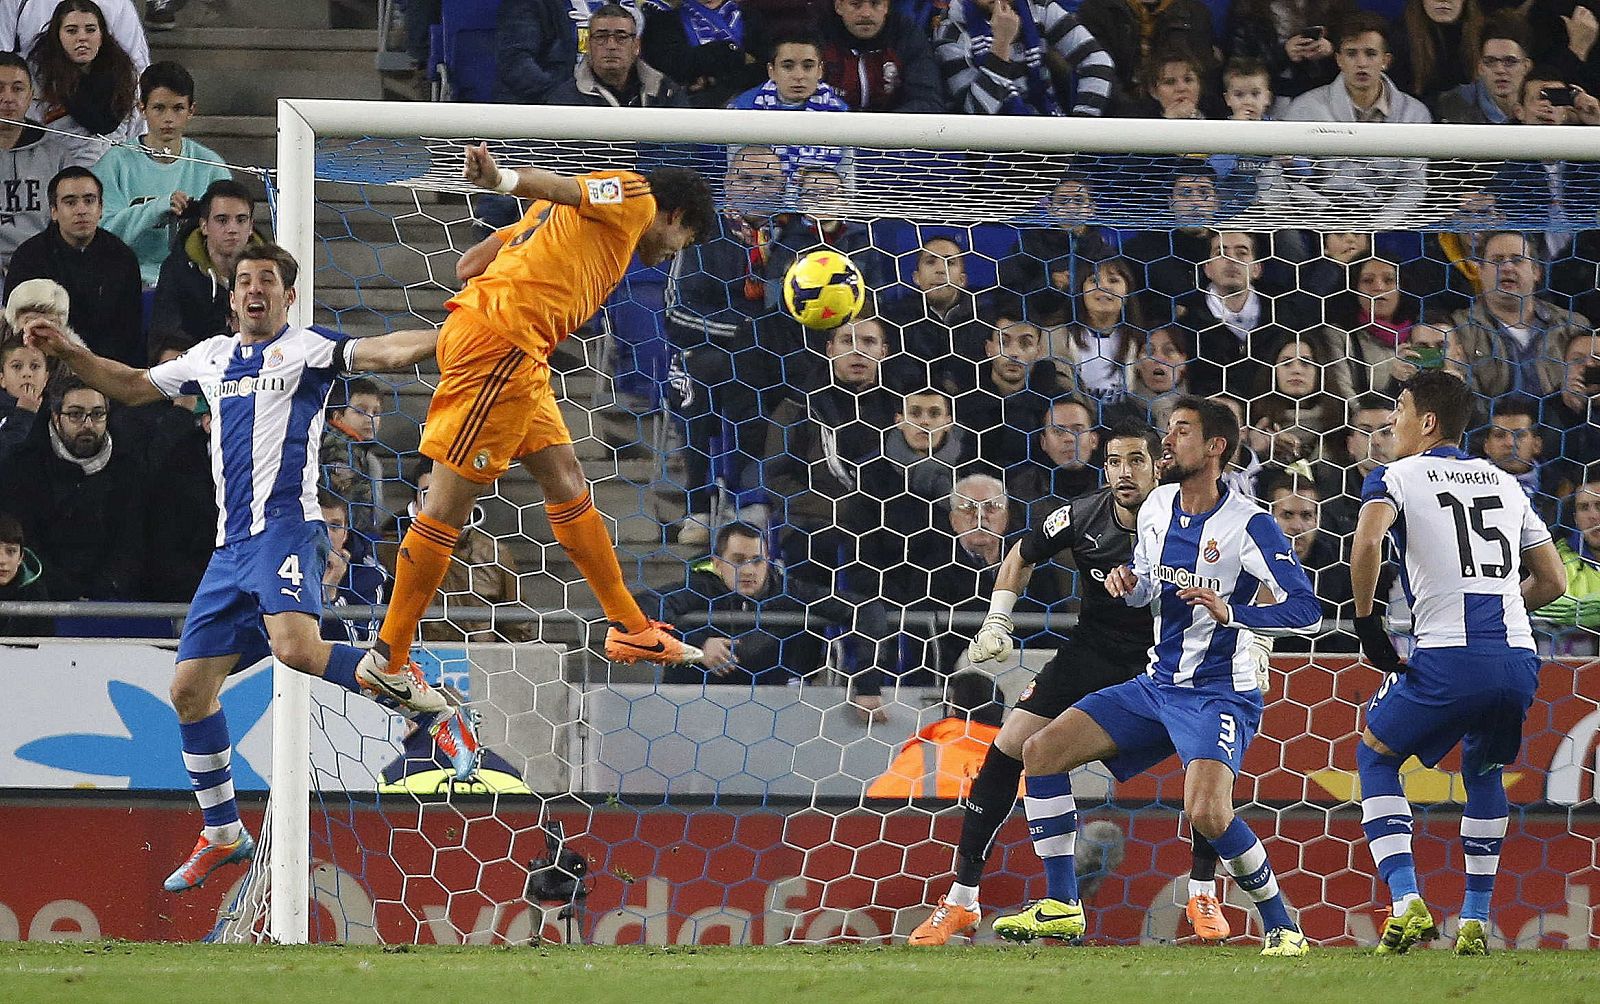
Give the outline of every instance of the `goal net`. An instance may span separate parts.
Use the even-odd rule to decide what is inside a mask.
[[[964,644],[983,617],[999,549],[1070,495],[1096,486],[1105,430],[1121,416],[1157,421],[1184,390],[1231,401],[1247,431],[1229,483],[1269,503],[1311,572],[1329,619],[1325,635],[1274,653],[1265,716],[1235,791],[1308,935],[1322,943],[1373,943],[1382,890],[1361,834],[1355,755],[1360,710],[1382,679],[1355,660],[1345,552],[1364,474],[1387,457],[1386,421],[1396,382],[1423,366],[1457,371],[1480,397],[1468,445],[1521,478],[1575,566],[1575,594],[1538,614],[1544,668],[1521,759],[1505,770],[1512,815],[1495,903],[1495,936],[1506,946],[1588,947],[1596,936],[1600,700],[1595,555],[1600,548],[1600,341],[1590,335],[1600,263],[1600,140],[1586,129],[1485,127],[970,119],[962,117],[455,106],[283,100],[274,190],[277,238],[303,261],[298,318],[362,335],[441,321],[461,254],[525,209],[462,183],[463,145],[487,140],[500,163],[566,172],[682,165],[709,177],[725,216],[721,234],[663,270],[635,266],[600,317],[565,341],[553,362],[555,390],[631,583],[650,614],[667,610],[690,638],[730,637],[736,669],[712,674],[607,665],[595,645],[605,626],[594,598],[552,537],[535,484],[515,470],[482,499],[422,639],[421,665],[480,714],[489,758],[474,784],[451,784],[426,741],[369,703],[278,669],[268,850],[225,899],[217,938],[465,943],[884,943],[903,939],[948,889],[964,791],[999,720],[1075,622],[1073,570],[1042,565],[1019,609],[1019,651],[1003,666],[968,667]],[[1091,939],[1115,943],[1180,941],[1189,849],[1180,773],[1174,759],[1125,784],[1092,765],[1073,778],[1085,824],[1078,849]],[[342,603],[382,602],[383,563],[427,482],[415,450],[436,370],[380,381],[381,428],[324,473],[330,489],[353,492],[351,559],[371,577],[342,583]],[[818,244],[850,253],[874,290],[868,319],[833,336],[800,330],[780,313],[784,265]],[[1417,806],[1415,857],[1429,900],[1454,917],[1466,878],[1456,835],[1464,791],[1455,756],[1432,769],[1406,764],[1406,793]],[[1000,831],[982,889],[986,919],[1044,891],[1021,812]],[[1233,929],[1258,935],[1244,894],[1222,881]],[[1405,626],[1404,591],[1384,577],[1392,624]]]

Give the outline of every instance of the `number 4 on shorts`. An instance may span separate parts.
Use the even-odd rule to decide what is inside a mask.
[[[276,573],[279,577],[290,582],[293,587],[299,588],[304,577],[300,567],[299,555],[295,554],[289,554],[282,563]]]

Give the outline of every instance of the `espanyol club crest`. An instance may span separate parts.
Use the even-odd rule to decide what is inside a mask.
[[[1207,541],[1202,554],[1203,559],[1209,563],[1215,563],[1220,560],[1220,551],[1216,540],[1212,539]]]

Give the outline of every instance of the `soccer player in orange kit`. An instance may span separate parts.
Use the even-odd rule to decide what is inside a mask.
[[[599,171],[571,177],[537,169],[499,168],[485,145],[466,148],[465,180],[485,188],[535,201],[520,221],[497,232],[464,254],[456,270],[466,287],[445,305],[450,312],[439,336],[437,355],[441,378],[430,405],[420,451],[435,462],[429,491],[398,552],[395,587],[374,654],[363,665],[362,679],[404,701],[417,672],[409,658],[419,621],[442,581],[458,538],[480,493],[518,461],[540,482],[554,535],[594,590],[611,624],[605,643],[606,657],[617,662],[697,663],[703,653],[668,633],[671,626],[647,619],[624,583],[611,538],[593,501],[551,386],[549,359],[559,342],[595,315],[621,280],[635,254],[646,264],[659,265],[716,230],[715,208],[707,181],[690,169],[663,166],[646,176],[626,171]]]

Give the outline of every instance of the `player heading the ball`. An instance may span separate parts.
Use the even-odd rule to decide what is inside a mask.
[[[1367,660],[1387,676],[1369,704],[1357,756],[1362,798],[1362,825],[1379,875],[1391,890],[1392,910],[1379,939],[1378,954],[1399,954],[1438,935],[1436,922],[1420,895],[1411,852],[1412,814],[1399,777],[1400,765],[1412,754],[1432,768],[1459,742],[1462,746],[1461,778],[1467,794],[1459,833],[1466,865],[1466,888],[1455,952],[1461,955],[1486,954],[1488,913],[1509,813],[1501,771],[1519,755],[1525,714],[1533,701],[1540,667],[1527,610],[1543,607],[1566,591],[1566,570],[1548,531],[1515,478],[1457,448],[1473,411],[1473,394],[1459,378],[1443,370],[1422,370],[1403,385],[1392,419],[1396,460],[1369,473],[1352,547],[1351,566],[1356,632]],[[1417,640],[1409,664],[1401,662],[1374,604],[1385,533],[1393,542]]]
[[[533,200],[524,217],[465,252],[456,269],[466,287],[445,304],[450,313],[439,335],[440,380],[431,402],[419,451],[435,462],[430,491],[399,548],[393,596],[376,645],[392,675],[405,671],[419,622],[446,574],[454,547],[482,489],[502,476],[513,462],[521,463],[541,486],[553,534],[595,592],[611,624],[605,640],[606,658],[621,662],[689,663],[700,660],[702,652],[668,633],[671,626],[647,619],[626,587],[605,522],[595,506],[551,385],[550,357],[558,344],[600,311],[636,255],[648,265],[660,265],[717,230],[710,187],[696,171],[662,166],[646,177],[629,171],[602,171],[576,176],[498,166],[485,144],[465,149],[464,180],[488,189]]]

